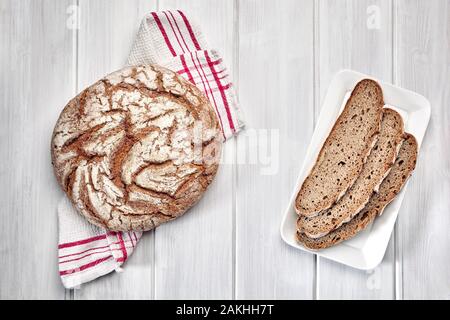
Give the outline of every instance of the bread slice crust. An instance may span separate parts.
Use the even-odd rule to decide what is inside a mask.
[[[374,193],[363,210],[350,221],[339,228],[324,236],[316,239],[310,237],[297,230],[297,237],[298,241],[308,248],[314,250],[327,248],[342,242],[351,238],[361,231],[365,229],[377,216],[381,215],[386,206],[391,202],[403,187],[415,168],[417,159],[418,145],[414,136],[410,134],[406,133],[395,163],[387,176],[381,184],[378,193]]]
[[[344,195],[358,177],[369,154],[376,141],[379,131],[384,103],[382,90],[378,83],[369,79],[362,79],[355,87],[342,112],[338,118],[320,151],[315,164],[304,181],[297,195],[295,203],[295,209],[298,214],[310,217],[317,215],[328,209]]]
[[[404,136],[404,125],[401,116],[395,111],[386,107],[383,112],[380,134],[377,142],[370,154],[365,164],[361,173],[355,182],[348,190],[346,194],[333,206],[322,214],[312,217],[299,217],[298,228],[309,237],[314,238],[319,238],[338,228],[345,223],[349,221],[362,210],[369,200],[373,192],[378,190],[379,186],[388,173],[395,161]]]

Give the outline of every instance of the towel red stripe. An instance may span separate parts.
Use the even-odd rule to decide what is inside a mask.
[[[222,73],[227,71],[226,67],[225,69],[222,69],[216,72],[218,73],[216,74],[220,75]],[[186,72],[185,68],[182,69],[176,72],[179,74],[182,74]],[[200,65],[203,67],[201,68],[205,68],[209,67],[207,63]],[[208,77],[212,75],[212,73],[211,73],[207,75]],[[229,75],[227,74],[225,75],[224,76],[224,77]]]
[[[201,50],[200,46],[197,40],[190,24],[188,20],[182,11],[178,10],[177,10],[182,18],[187,28],[193,43],[194,43],[196,50]]]
[[[67,270],[60,271],[59,273],[61,276],[69,274],[74,274],[74,273],[82,271],[88,269],[97,265],[112,258],[112,256],[108,256],[94,261],[87,264],[83,265],[78,268],[71,269]]]
[[[212,61],[213,66],[214,65],[217,65],[221,63],[222,61],[222,60],[220,57],[219,59]],[[204,68],[209,67],[208,63],[203,63],[201,66]],[[183,69],[180,70],[176,72],[180,74],[181,74],[185,72],[185,70]],[[220,71],[221,72],[225,71],[227,70],[226,68]],[[180,57],[182,56],[181,54]],[[188,68],[191,69],[193,68]]]
[[[122,248],[118,249],[107,249],[107,250],[91,252],[83,256],[67,260],[61,261],[59,263],[60,265],[66,263],[80,260],[93,255],[103,253],[117,251],[122,251]],[[133,246],[125,246],[125,248],[133,248]],[[118,258],[121,259],[123,258]],[[98,247],[97,249],[99,249]]]
[[[131,232],[126,233],[128,234],[128,236],[130,239],[133,249],[134,249],[135,246],[134,241],[131,235]]]
[[[156,22],[165,41],[169,49],[173,56],[176,56],[176,54],[169,39],[165,30],[157,14],[158,13],[153,12],[151,13]]]
[[[228,102],[225,93],[225,89],[218,78],[217,74],[207,51],[205,49],[204,53],[211,70],[221,94],[222,100],[223,100],[226,111],[229,124],[232,131],[233,132],[235,132],[235,129],[230,110]]]
[[[205,81],[204,83],[203,78],[195,62],[191,51],[190,53],[191,59],[192,63],[193,63],[198,75],[199,75],[201,81],[203,86],[204,92],[206,95],[209,100],[209,95],[206,88]]]
[[[92,252],[81,257],[71,259],[59,262],[59,265],[64,264],[66,263],[80,260],[93,255],[96,254],[105,253],[111,251],[109,250],[110,249],[96,252]]]
[[[192,51],[190,50],[189,49],[189,48],[184,38],[183,34],[180,29],[176,20],[173,15],[171,11],[169,11],[169,13],[171,16],[176,26],[178,31],[185,46],[187,51],[190,52]]]
[[[109,248],[109,245],[105,245],[107,246],[96,247],[92,248],[79,252],[65,255],[57,257],[60,259],[61,259],[69,257],[78,255],[91,251],[100,249]]]
[[[58,249],[67,248],[67,247],[71,247],[88,243],[99,240],[105,239],[106,237],[106,235],[99,235],[101,236],[97,236],[81,240],[73,242],[65,243],[58,245]]]
[[[118,232],[117,235],[119,239],[121,247],[122,252],[122,256],[125,261],[127,258],[127,250],[126,250],[122,235],[122,233],[120,232]]]
[[[212,91],[208,81],[206,77],[203,69],[198,58],[197,53],[196,54],[197,60],[200,66],[200,69],[205,77],[205,81],[209,88],[210,93],[216,110],[220,123],[221,128],[222,130],[222,134],[224,138],[225,141],[226,139],[226,138],[223,127],[221,116],[218,109],[217,104],[215,100],[214,95]],[[196,61],[195,63],[193,55],[191,52],[191,57],[194,64],[196,68],[197,68]],[[203,78],[199,71],[198,72],[198,68],[197,71],[202,78],[202,82],[203,82]],[[206,89],[205,87],[205,92],[207,93]]]
[[[61,256],[57,257],[60,259],[72,256],[78,255],[94,250],[106,248],[112,246],[110,245],[115,245],[120,244],[119,240],[118,242],[116,242],[109,244],[105,246],[95,247],[87,249],[86,250],[74,253]],[[131,240],[126,240],[124,241],[125,243],[132,242],[133,247],[134,247],[134,243],[132,238]],[[137,244],[137,241],[136,242]]]
[[[189,69],[187,66],[185,59],[186,58],[182,55],[181,54],[180,59],[181,60],[184,70],[182,70],[183,73],[187,73],[187,74],[189,81],[195,85],[195,82]],[[177,73],[181,74],[180,72]]]
[[[165,16],[167,20],[168,21],[173,33],[174,34],[179,45],[183,53],[185,53],[185,52],[181,44],[177,34],[166,12],[164,10],[163,13]]]

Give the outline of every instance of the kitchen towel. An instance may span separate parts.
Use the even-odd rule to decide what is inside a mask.
[[[180,10],[153,12],[144,17],[127,61],[129,65],[148,64],[159,64],[177,72],[198,87],[209,99],[218,117],[222,130],[222,135],[225,141],[240,131],[244,124],[230,77],[221,57],[216,50],[208,48],[206,41],[198,26]],[[58,205],[59,235],[58,257],[59,261],[59,272],[63,285],[67,288],[75,288],[83,284],[113,271],[122,271],[121,266],[132,253],[142,235],[142,232],[111,232],[88,223],[73,207],[65,196]]]

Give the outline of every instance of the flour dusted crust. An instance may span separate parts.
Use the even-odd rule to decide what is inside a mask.
[[[114,231],[141,230],[150,230],[181,215],[199,200],[217,172],[222,142],[218,120],[207,98],[194,86],[170,70],[155,65],[126,67],[107,76],[86,89],[68,103],[60,115],[54,130],[51,149],[53,165],[58,181],[79,212],[94,224]]]

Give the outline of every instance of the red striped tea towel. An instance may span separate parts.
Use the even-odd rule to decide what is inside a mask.
[[[157,63],[175,71],[193,83],[206,94],[215,110],[221,124],[223,139],[228,139],[241,130],[244,125],[230,78],[221,58],[217,52],[208,48],[204,37],[197,25],[187,18],[185,14],[179,10],[172,11],[152,12],[144,18],[128,59],[128,65]],[[59,271],[63,284],[67,288],[74,288],[82,284],[93,280],[114,270],[121,271],[121,266],[132,253],[142,235],[142,232],[110,232],[89,223],[75,211],[69,200],[64,197],[58,207],[59,229],[59,244],[58,248],[59,262]]]

